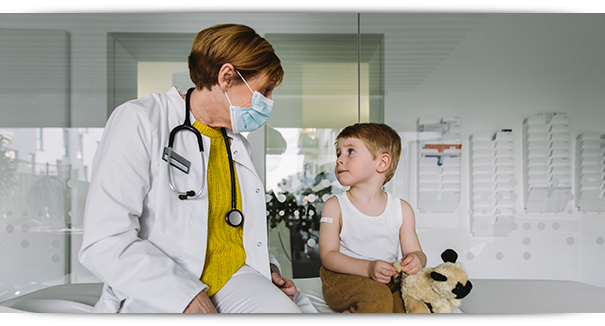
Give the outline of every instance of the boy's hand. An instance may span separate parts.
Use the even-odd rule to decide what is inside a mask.
[[[416,274],[422,267],[422,263],[419,257],[414,253],[410,253],[403,257],[402,261],[401,262],[402,270],[405,274],[410,275]]]
[[[391,280],[391,277],[397,274],[397,272],[393,265],[384,261],[378,260],[374,261],[370,261],[369,268],[368,272],[370,277],[376,281],[384,284],[388,284]]]

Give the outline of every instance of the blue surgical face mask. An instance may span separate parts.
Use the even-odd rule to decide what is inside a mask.
[[[274,100],[268,99],[257,91],[253,91],[240,73],[236,69],[236,71],[253,94],[250,107],[248,108],[244,108],[232,105],[232,104],[226,92],[224,92],[230,105],[231,124],[231,128],[234,133],[248,132],[256,130],[265,124],[268,120],[271,114]]]

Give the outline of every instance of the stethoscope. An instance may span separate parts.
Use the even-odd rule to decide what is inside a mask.
[[[203,179],[200,188],[197,192],[193,190],[182,192],[177,190],[172,181],[170,170],[171,165],[188,175],[191,163],[189,161],[173,151],[173,145],[176,134],[180,131],[189,131],[195,134],[197,139],[200,155],[202,158],[202,170],[205,166],[203,151],[203,145],[201,133],[190,124],[190,100],[191,94],[195,88],[191,88],[187,91],[186,98],[186,106],[185,119],[182,125],[178,125],[170,131],[168,146],[164,148],[163,158],[167,163],[167,171],[170,188],[177,194],[179,199],[183,200],[200,196],[203,192],[204,184]],[[227,224],[233,227],[239,227],[243,221],[243,213],[237,209],[236,195],[235,174],[234,165],[227,134],[225,128],[221,128],[222,133],[228,155],[231,181],[231,189],[232,209],[225,215],[225,220]],[[206,172],[203,170],[202,179]]]

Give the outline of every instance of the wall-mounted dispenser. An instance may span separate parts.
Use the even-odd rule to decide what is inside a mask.
[[[418,208],[421,212],[431,212],[435,213],[454,212],[458,207],[460,199],[460,160],[461,148],[459,123],[457,118],[439,120],[438,122],[420,119],[417,130],[420,132],[418,144],[418,186],[417,190]]]
[[[576,138],[576,153],[575,157],[576,163],[576,176],[575,180],[576,184],[576,206],[583,212],[596,212],[600,213],[605,211],[605,179],[605,135],[598,132],[585,132]]]
[[[474,135],[470,137],[470,189],[471,193],[470,200],[470,226],[473,236],[507,236],[511,231],[511,227],[517,213],[515,206],[518,196],[514,189],[518,182],[515,177],[514,148],[514,141],[511,129],[503,129],[491,137]]]
[[[571,168],[569,122],[568,116],[564,113],[540,113],[526,119],[523,124],[523,165],[525,208],[525,212],[537,212],[541,213],[548,212],[558,213],[564,210],[568,202],[574,198],[571,188]]]

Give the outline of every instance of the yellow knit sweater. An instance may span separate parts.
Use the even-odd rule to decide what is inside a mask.
[[[221,131],[213,129],[197,121],[192,125],[203,134],[211,139],[211,144],[207,175],[208,191],[207,189],[209,207],[208,212],[208,238],[207,249],[204,267],[200,280],[208,286],[207,295],[211,296],[220,290],[229,279],[245,262],[246,256],[243,245],[243,225],[236,228],[228,225],[225,220],[226,213],[231,210],[231,183],[230,170],[227,149]],[[241,198],[236,174],[235,176],[237,200],[237,208],[241,210]]]

